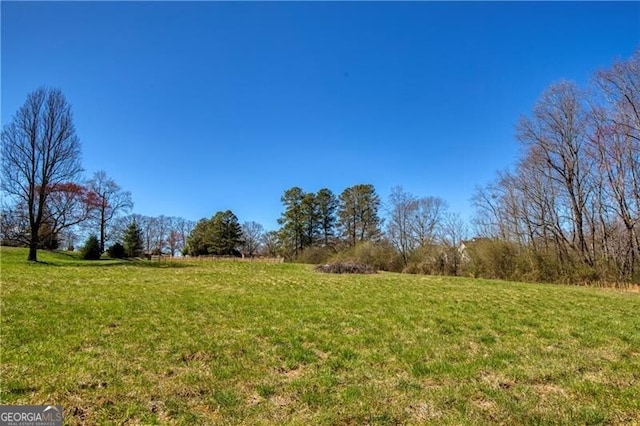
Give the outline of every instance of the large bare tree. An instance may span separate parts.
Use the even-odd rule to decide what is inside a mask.
[[[105,241],[109,239],[109,227],[115,218],[121,213],[129,211],[133,206],[131,192],[122,190],[120,186],[111,178],[107,176],[106,172],[101,170],[95,173],[93,177],[88,183],[89,188],[97,197],[97,209],[93,219],[99,229],[99,240],[101,253],[105,251]]]
[[[39,233],[46,211],[47,201],[54,187],[76,181],[82,169],[80,162],[80,142],[76,134],[70,105],[61,90],[41,88],[28,95],[26,100],[11,120],[3,129],[1,139],[1,159],[2,190],[19,203],[25,203],[28,215],[30,233],[28,261],[37,261],[37,254]]]
[[[595,92],[602,98],[592,101],[591,115],[593,128],[590,149],[599,170],[602,189],[600,193],[601,201],[597,206],[598,220],[604,257],[615,264],[621,277],[633,277],[640,254],[640,234],[638,230],[640,223],[640,49],[629,60],[615,63],[609,68],[597,73],[594,80]]]
[[[539,174],[549,179],[549,187],[558,190],[558,204],[555,210],[565,219],[557,230],[583,262],[593,266],[593,254],[587,243],[587,207],[592,191],[590,177],[592,163],[585,154],[588,137],[586,115],[582,93],[575,84],[564,81],[553,85],[542,95],[535,107],[531,117],[523,117],[519,123],[517,137],[525,149],[527,163],[532,175]]]

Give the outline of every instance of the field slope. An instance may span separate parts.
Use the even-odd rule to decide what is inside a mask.
[[[1,318],[0,401],[4,404],[62,404],[67,424],[498,424],[640,424],[640,297],[639,293],[571,287],[382,273],[364,276],[344,276],[315,273],[310,266],[226,261],[135,262],[119,261],[82,262],[67,254],[41,253],[43,264],[27,264],[25,250],[1,248]]]

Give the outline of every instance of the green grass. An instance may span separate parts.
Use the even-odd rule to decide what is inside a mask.
[[[1,403],[6,404],[62,404],[67,424],[428,424],[640,424],[640,294],[602,289],[383,273],[359,276],[321,274],[304,265],[217,261],[143,262],[111,261],[85,262],[63,253],[38,253],[44,264],[28,264],[25,250],[1,248]]]

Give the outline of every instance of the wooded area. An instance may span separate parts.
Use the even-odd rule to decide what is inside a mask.
[[[514,259],[501,274],[507,276],[524,276],[531,279],[549,281],[565,280],[580,281],[604,280],[638,282],[640,196],[640,50],[628,60],[616,63],[608,69],[596,73],[590,86],[584,89],[571,82],[562,81],[553,85],[540,97],[531,114],[522,118],[517,127],[517,139],[522,149],[522,156],[513,169],[499,174],[495,181],[477,190],[473,202],[478,210],[477,221],[478,232],[496,242],[492,249],[501,252],[500,257]]]

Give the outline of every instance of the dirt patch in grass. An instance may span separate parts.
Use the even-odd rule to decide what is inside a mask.
[[[498,406],[495,401],[489,399],[484,396],[476,396],[471,399],[472,404],[476,407],[480,409],[481,411],[489,413],[493,415],[497,412]]]
[[[421,423],[429,421],[433,421],[438,419],[442,417],[443,415],[442,411],[436,409],[432,403],[426,402],[419,402],[409,406],[406,410],[410,418],[411,422]]]
[[[567,397],[566,391],[561,387],[557,385],[551,384],[537,384],[532,386],[535,392],[539,395],[543,397],[550,396],[558,396]]]
[[[493,372],[483,371],[480,378],[482,382],[490,386],[495,389],[509,390],[516,385],[515,381],[501,374]]]

